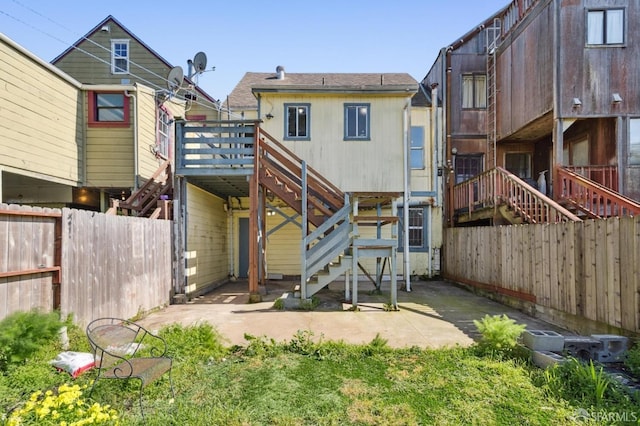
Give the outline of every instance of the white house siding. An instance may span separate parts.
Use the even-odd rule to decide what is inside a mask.
[[[35,57],[0,34],[0,72],[2,84],[0,97],[0,167],[9,171],[76,187],[82,178],[80,165],[83,157],[82,132],[82,119],[79,115],[82,111],[77,105],[83,102],[80,98],[79,84],[70,78],[66,79],[52,67]]]
[[[277,118],[263,123],[265,130],[283,143],[316,170],[345,192],[398,192],[403,190],[403,108],[409,98],[374,95],[345,95],[276,94],[262,93],[261,104],[265,114],[273,104],[273,115]],[[310,103],[310,141],[285,141],[283,120],[278,118],[284,115],[284,103]],[[344,103],[370,103],[371,140],[355,141],[344,141]]]
[[[229,273],[228,266],[229,250],[227,226],[227,214],[224,209],[224,200],[188,183],[187,188],[186,219],[187,237],[185,254],[186,258],[187,294],[198,294],[205,291],[226,279]]]

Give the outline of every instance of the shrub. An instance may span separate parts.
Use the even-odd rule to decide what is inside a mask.
[[[637,342],[632,348],[627,351],[627,355],[624,362],[625,366],[628,368],[632,375],[636,376],[636,377],[640,378],[640,342]]]
[[[10,366],[18,365],[23,363],[44,344],[56,336],[63,323],[59,318],[58,312],[44,313],[35,310],[27,312],[16,312],[3,319],[0,323],[0,371],[5,371]]]
[[[487,354],[508,355],[512,353],[516,347],[518,338],[526,328],[526,325],[518,324],[504,313],[502,316],[498,315],[491,316],[487,315],[480,321],[474,320],[474,324],[482,336],[478,346],[481,355]]]

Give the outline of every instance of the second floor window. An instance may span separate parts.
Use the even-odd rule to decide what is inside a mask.
[[[344,104],[345,124],[344,140],[370,140],[370,104]]]
[[[123,93],[112,93],[89,92],[88,100],[89,120],[90,127],[125,127],[129,125],[129,102]]]
[[[412,126],[411,129],[411,144],[410,163],[411,169],[424,169],[424,127]]]
[[[129,74],[129,40],[111,40],[111,67],[112,73],[117,74]]]
[[[172,121],[169,113],[165,110],[159,107],[158,112],[158,129],[157,134],[156,155],[161,157],[164,159],[169,159],[169,151],[171,135],[171,127]]]
[[[473,154],[469,155],[457,155],[454,162],[455,180],[455,184],[463,182],[481,173],[483,168],[483,158],[481,154]]]
[[[310,135],[309,120],[310,104],[285,104],[286,115],[287,119],[285,125],[285,139],[301,139],[308,140]]]
[[[604,10],[589,10],[587,13],[587,45],[601,45],[620,44],[624,43],[624,9],[606,9]]]
[[[486,74],[464,74],[462,77],[462,108],[469,109],[473,109],[486,108],[487,104],[487,99]]]

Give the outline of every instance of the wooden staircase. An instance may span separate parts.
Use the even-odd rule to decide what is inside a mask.
[[[261,186],[302,216],[301,270],[300,299],[305,300],[351,269],[351,261],[343,255],[349,248],[352,241],[350,218],[351,208],[348,196],[261,128],[256,128],[257,136],[258,181]],[[309,224],[316,228],[310,231]]]
[[[145,182],[145,184],[123,201],[117,200],[112,200],[112,207],[105,213],[110,214],[120,214],[130,216],[145,217],[153,219],[171,219],[171,205],[173,185],[171,166],[171,161],[164,161],[159,167],[150,179]]]
[[[635,216],[640,215],[640,203],[614,191],[608,187],[586,177],[568,168],[558,167],[557,170],[558,179],[560,183],[559,196],[560,203],[570,210],[575,212],[580,218],[591,219],[626,216]],[[615,183],[617,188],[617,182],[610,179],[611,183]]]

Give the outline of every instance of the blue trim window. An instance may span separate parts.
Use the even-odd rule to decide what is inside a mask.
[[[409,223],[408,230],[409,252],[424,252],[428,250],[427,235],[427,226],[426,219],[427,217],[426,206],[413,206],[409,208]],[[403,208],[399,208],[398,211],[400,231],[399,233],[398,250],[400,251],[404,250],[404,240],[403,236],[404,228],[403,222],[404,218]]]
[[[344,140],[370,140],[370,103],[346,103],[344,106],[344,115],[345,119],[344,124]]]
[[[424,169],[425,166],[424,161],[424,127],[415,127],[411,126],[411,142],[410,163],[411,169]]]
[[[310,140],[310,104],[284,104],[286,117],[285,128],[285,140]]]

